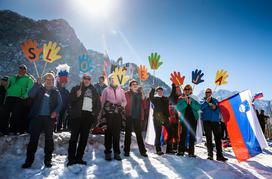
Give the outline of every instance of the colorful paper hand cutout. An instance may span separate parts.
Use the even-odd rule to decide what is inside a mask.
[[[215,83],[216,85],[220,86],[228,83],[227,82],[228,75],[227,71],[223,70],[218,70],[216,74]]]
[[[38,48],[37,46],[37,42],[35,39],[34,43],[31,39],[28,39],[28,40],[24,42],[21,46],[21,48],[24,54],[28,61],[29,60],[31,62],[38,61],[40,56],[40,52],[41,53],[43,49],[42,48]]]
[[[201,78],[205,75],[204,74],[201,70],[196,69],[195,71],[192,71],[192,83],[196,85],[200,84],[201,83],[205,81]]]
[[[160,62],[161,58],[160,60],[160,55],[159,55],[156,53],[150,53],[152,54],[148,57],[151,69],[156,70],[164,63],[161,61]]]
[[[171,76],[170,79],[176,86],[180,86],[183,85],[185,78],[185,76],[181,76],[180,72],[177,72],[175,71],[169,75]]]
[[[78,60],[79,64],[79,71],[84,73],[89,72],[93,69],[93,64],[92,60],[89,56],[84,54],[84,55],[79,56]]]
[[[115,84],[120,86],[125,84],[129,79],[129,76],[126,75],[126,70],[125,70],[121,67],[116,67],[114,71],[113,72],[113,76]]]
[[[57,53],[60,51],[60,47],[59,46],[58,47],[56,42],[49,41],[49,43],[48,44],[44,44],[43,47],[43,60],[49,63],[51,63],[55,61],[56,60],[60,59],[62,57]]]
[[[138,75],[140,80],[142,81],[146,81],[147,80],[149,76],[147,72],[147,69],[145,65],[140,65],[138,69]]]

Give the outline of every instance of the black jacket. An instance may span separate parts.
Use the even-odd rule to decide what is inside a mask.
[[[176,105],[179,97],[176,93],[176,86],[173,82],[172,87],[171,93],[169,97],[169,101],[172,105]]]
[[[155,89],[152,89],[149,95],[150,100],[154,106],[154,112],[153,114],[154,118],[161,120],[168,121],[169,115],[170,117],[168,107],[169,106],[169,102],[168,98],[164,96],[160,97],[154,97]]]
[[[94,116],[98,116],[99,113],[101,109],[101,105],[100,98],[96,90],[93,85],[91,85],[87,87],[84,87],[82,84],[82,92],[81,96],[77,97],[76,94],[80,87],[78,84],[77,86],[73,87],[70,93],[69,98],[71,108],[70,111],[71,118],[77,118],[81,117],[81,116],[83,101],[84,96],[83,95],[88,88],[92,91],[92,98],[93,108],[93,112],[92,112]]]
[[[0,107],[3,103],[4,105],[4,101],[6,96],[6,90],[4,86],[0,86]]]

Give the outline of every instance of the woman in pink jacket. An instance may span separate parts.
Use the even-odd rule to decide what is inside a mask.
[[[127,103],[125,96],[124,90],[119,86],[116,85],[114,79],[112,75],[110,75],[109,78],[109,86],[106,88],[104,90],[101,97],[101,101],[103,108],[100,115],[100,125],[102,120],[103,122],[104,120],[104,124],[103,128],[105,128],[105,137],[104,141],[105,149],[104,154],[105,152],[105,160],[109,161],[112,159],[111,150],[113,145],[114,156],[114,160],[121,160],[120,153],[120,131],[122,119],[125,117],[125,111],[124,109]]]

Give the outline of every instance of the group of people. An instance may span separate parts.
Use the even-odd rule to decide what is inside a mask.
[[[206,142],[208,153],[208,159],[213,161],[213,153],[212,134],[214,137],[217,154],[217,160],[221,161],[225,161],[228,159],[223,156],[221,138],[220,115],[220,111],[218,105],[218,101],[212,97],[212,90],[209,88],[206,89],[203,101],[199,102],[192,96],[192,85],[185,85],[183,92],[181,91],[180,87],[173,84],[171,94],[168,98],[164,96],[162,87],[157,87],[156,89],[152,89],[149,96],[151,101],[154,106],[154,111],[153,115],[154,119],[154,126],[156,135],[155,140],[156,151],[159,156],[164,154],[161,150],[161,129],[163,125],[167,132],[167,142],[166,153],[170,154],[175,153],[179,156],[183,156],[187,150],[189,157],[196,157],[195,152],[195,146],[197,122],[199,119],[199,112],[201,109],[201,119],[203,122],[206,138]],[[177,127],[180,125],[180,133]]]
[[[131,134],[133,130],[135,132],[140,154],[144,157],[148,157],[142,134],[141,123],[145,115],[145,96],[143,90],[139,85],[137,80],[133,80],[129,81],[129,89],[125,92],[121,86],[116,85],[112,74],[108,76],[108,86],[104,84],[105,77],[101,76],[98,83],[93,85],[92,80],[90,75],[83,75],[80,84],[72,88],[70,92],[65,88],[66,83],[59,83],[55,86],[55,75],[52,71],[38,78],[34,83],[34,78],[27,73],[27,67],[24,65],[20,65],[18,74],[8,79],[6,77],[1,80],[6,81],[4,89],[0,88],[1,94],[1,109],[5,114],[5,120],[1,120],[1,124],[6,124],[1,129],[1,133],[12,132],[23,132],[28,130],[30,133],[30,138],[27,150],[27,156],[22,168],[29,168],[33,163],[38,144],[40,133],[44,132],[45,136],[44,163],[46,167],[52,167],[52,154],[54,149],[53,134],[55,129],[59,130],[63,128],[63,121],[65,121],[65,113],[69,108],[71,135],[68,150],[68,161],[67,166],[78,164],[86,165],[88,163],[83,160],[84,151],[87,144],[90,129],[95,126],[99,128],[104,132],[105,160],[122,160],[120,148],[120,132],[123,121],[125,124],[124,157],[130,157]],[[160,86],[152,88],[149,94],[149,99],[153,106],[154,111],[153,116],[154,127],[156,136],[155,141],[156,154],[160,155],[164,154],[161,149],[161,137],[162,125],[166,130],[168,135],[166,143],[166,153],[182,156],[187,152],[189,157],[196,157],[195,152],[195,141],[197,122],[200,118],[203,122],[208,153],[208,159],[213,160],[213,153],[212,134],[214,137],[217,154],[217,160],[222,161],[228,160],[223,155],[222,151],[220,119],[220,111],[218,105],[218,101],[212,97],[212,91],[210,88],[206,89],[203,101],[199,102],[192,95],[193,90],[191,85],[186,85],[182,91],[180,87],[173,84],[171,93],[169,97],[164,96],[164,89]],[[25,125],[23,130],[20,121],[30,119]],[[21,106],[31,106],[28,110]],[[2,95],[2,90],[5,90],[5,95]],[[26,110],[23,112],[18,110]],[[201,117],[199,112],[201,110]]]

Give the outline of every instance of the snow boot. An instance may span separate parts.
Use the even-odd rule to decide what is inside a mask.
[[[21,167],[21,168],[26,169],[26,168],[30,168],[32,164],[32,162],[25,162]]]
[[[105,160],[110,161],[111,161],[112,157],[111,159],[111,154],[105,154]]]
[[[114,159],[120,161],[122,160],[119,154],[114,154]]]

